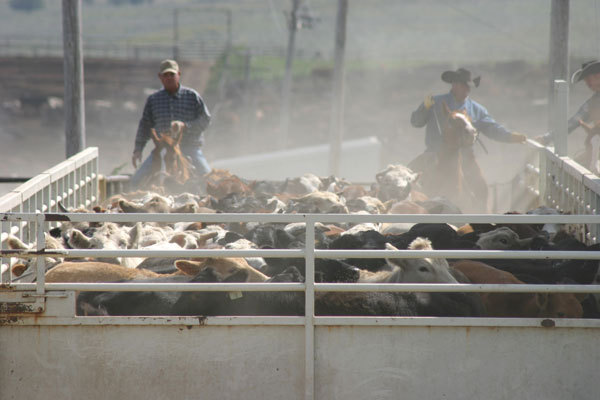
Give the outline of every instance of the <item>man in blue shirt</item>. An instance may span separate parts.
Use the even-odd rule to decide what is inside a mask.
[[[411,124],[418,128],[426,126],[425,139],[426,148],[425,152],[413,160],[408,166],[416,172],[430,171],[437,158],[437,153],[442,150],[442,136],[440,130],[445,118],[444,107],[444,102],[450,111],[465,110],[471,120],[472,125],[477,131],[494,140],[507,143],[523,143],[528,139],[524,134],[510,131],[495,121],[488,113],[484,107],[470,98],[471,84],[478,88],[480,81],[480,76],[471,80],[471,72],[463,68],[453,71],[446,71],[442,73],[441,78],[444,82],[451,84],[451,90],[447,93],[434,96],[428,95],[411,116]],[[474,194],[480,203],[479,210],[484,212],[487,207],[487,185],[480,169],[474,161],[474,153],[472,146],[462,150],[463,165],[473,165],[477,167],[464,169],[465,177],[473,188]],[[441,175],[444,171],[438,171]]]
[[[208,173],[211,169],[202,152],[203,139],[203,132],[210,123],[210,114],[203,100],[196,91],[180,84],[181,73],[177,61],[167,59],[161,62],[158,76],[164,88],[148,96],[138,128],[132,158],[132,163],[135,169],[141,161],[143,149],[150,138],[152,127],[159,133],[170,132],[172,136],[183,132],[183,137],[180,143],[181,153],[190,160],[198,177]],[[136,188],[142,180],[148,176],[152,170],[152,158],[150,155],[140,166],[130,180],[131,187]]]
[[[574,84],[582,80],[584,80],[589,89],[593,91],[592,96],[582,104],[578,110],[568,121],[568,133],[570,133],[580,126],[580,121],[587,123],[595,124],[600,116],[600,60],[594,60],[582,64],[582,67],[573,74],[570,82]],[[550,144],[553,140],[553,132],[549,132],[534,139],[544,145]]]
[[[435,152],[440,149],[442,137],[439,128],[441,121],[436,121],[436,117],[443,118],[443,103],[445,102],[451,111],[458,110],[465,110],[471,119],[473,125],[479,132],[496,141],[510,143],[523,143],[528,138],[522,134],[510,131],[495,121],[483,106],[468,97],[471,89],[471,83],[478,88],[480,81],[480,77],[471,80],[471,71],[461,68],[455,71],[445,71],[441,77],[442,81],[452,84],[450,92],[435,96],[427,95],[425,101],[411,114],[411,124],[418,128],[426,126],[425,144],[427,152]]]

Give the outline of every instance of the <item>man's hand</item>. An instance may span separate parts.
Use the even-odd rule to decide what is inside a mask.
[[[544,133],[546,134],[539,135],[533,138],[533,140],[545,146],[546,146],[552,142],[552,137],[550,133]]]
[[[527,136],[523,134],[516,132],[511,132],[511,142],[514,143],[525,143],[527,139]]]
[[[424,103],[423,103],[426,110],[429,110],[435,103],[432,95],[430,94],[429,94],[425,96]]]
[[[134,151],[133,155],[132,156],[132,163],[134,167],[135,168],[137,169],[138,162],[141,162],[142,153],[139,151]]]
[[[183,130],[185,127],[185,123],[181,121],[176,120],[171,122],[171,128],[170,126],[171,135],[176,135],[183,131]]]

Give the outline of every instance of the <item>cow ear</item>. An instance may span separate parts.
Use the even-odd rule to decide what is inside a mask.
[[[175,260],[175,267],[185,274],[190,276],[194,276],[198,274],[204,268],[205,264],[204,262],[184,260]]]
[[[585,293],[573,293],[574,297],[576,298],[579,303],[583,303],[588,297],[591,294]]]
[[[21,263],[17,263],[12,266],[11,271],[14,276],[17,277],[21,276],[27,269],[27,267],[25,264]]]
[[[399,250],[399,249],[395,247],[395,246],[388,242],[386,242],[385,247],[386,250]]]
[[[139,244],[141,237],[141,232],[143,228],[141,222],[137,222],[134,226],[129,232],[129,238],[128,249],[137,249],[141,246]]]
[[[401,266],[398,264],[398,260],[394,258],[386,258],[386,260],[390,265],[397,266]],[[385,247],[386,250],[400,250],[390,243],[386,242]]]
[[[521,239],[517,239],[518,249],[529,249],[533,240],[533,236],[529,238]]]
[[[204,233],[200,235],[197,239],[198,245],[200,246],[204,246],[208,240],[216,237],[217,235],[218,237],[218,233],[217,231],[213,231],[213,232]]]
[[[91,247],[91,242],[89,238],[85,236],[82,232],[77,229],[73,228],[71,232],[70,236],[68,240],[68,244],[73,248],[78,249],[86,249]]]
[[[124,199],[119,199],[118,204],[119,208],[125,213],[133,213],[140,212],[140,207]]]
[[[10,249],[29,249],[29,247],[22,241],[17,237],[12,235],[9,235],[7,241],[6,241]]]
[[[548,294],[546,293],[536,293],[535,296],[536,305],[538,306],[540,310],[544,310],[547,308],[548,300]]]

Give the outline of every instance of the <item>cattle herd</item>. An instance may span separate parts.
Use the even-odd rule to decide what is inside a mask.
[[[78,209],[69,212],[140,213],[349,213],[372,214],[460,214],[459,208],[442,198],[429,198],[418,190],[418,175],[402,165],[390,165],[376,175],[376,182],[369,188],[334,177],[324,178],[309,174],[283,181],[247,181],[224,170],[215,170],[206,176],[206,194],[166,194],[161,187],[115,195],[90,211]],[[448,260],[441,258],[379,258],[315,259],[315,281],[330,283],[391,283],[598,284],[598,260],[486,259]],[[315,314],[325,316],[406,316],[600,318],[599,303],[593,294],[550,293],[374,292],[317,292],[315,296]],[[315,247],[319,249],[412,250],[598,250],[600,245],[586,245],[560,226],[528,224],[467,224],[459,227],[443,223],[319,224],[315,228]],[[117,223],[64,222],[46,235],[46,249],[105,249],[304,249],[305,223]],[[166,283],[303,282],[305,278],[304,258],[219,257],[215,258],[165,258],[113,257],[78,259],[48,258],[46,262],[46,282],[157,282]],[[77,315],[167,315],[198,316],[240,315],[304,315],[304,292],[220,292],[216,291],[178,292],[107,292],[80,292],[77,297]],[[14,282],[32,282],[35,276],[34,263],[15,258],[10,268]],[[7,245],[15,249],[32,247],[11,235]]]

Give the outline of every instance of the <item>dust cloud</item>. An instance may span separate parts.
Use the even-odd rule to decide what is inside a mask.
[[[451,7],[445,2],[400,2],[379,0],[370,3],[350,2],[347,29],[344,122],[344,139],[375,136],[382,142],[381,169],[391,163],[407,164],[424,150],[424,129],[413,128],[409,121],[411,112],[422,102],[425,95],[445,93],[450,87],[439,78],[444,70],[466,67],[482,77],[481,86],[471,92],[471,97],[486,107],[493,118],[508,128],[533,137],[548,131],[548,73],[547,69],[549,1],[509,2],[515,14],[511,32],[503,29],[482,1],[462,1]],[[260,53],[277,47],[284,56],[287,34],[281,15],[289,10],[290,2],[228,1],[233,10],[233,42],[240,49],[225,79],[216,83],[213,66],[182,58],[182,83],[198,89],[213,114],[213,122],[206,132],[205,154],[210,161],[280,149],[281,64],[264,66]],[[86,145],[99,147],[100,154],[100,173],[132,173],[131,156],[136,129],[148,91],[159,86],[154,70],[159,59],[171,56],[171,48],[153,58],[131,61],[135,68],[127,69],[127,60],[119,60],[119,70],[106,71],[96,65],[111,65],[111,59],[87,58],[84,72],[86,83]],[[314,28],[297,32],[296,70],[292,85],[288,148],[329,143],[332,98],[331,73],[335,20],[335,1],[302,1],[303,12],[319,19]],[[10,102],[26,91],[38,97],[61,96],[60,73],[48,77],[42,60],[37,75],[21,76],[19,82],[37,82],[24,88],[14,84],[1,94],[3,106],[0,110],[0,176],[32,176],[63,160],[65,156],[64,124],[61,112],[47,107],[32,111],[9,109]],[[477,158],[498,202],[497,212],[507,211],[511,180],[522,167],[527,152],[524,146],[495,142],[483,136],[484,148],[476,145]],[[573,39],[571,69],[575,69],[584,61],[593,57],[595,50],[578,45],[581,30],[593,23],[585,19],[585,5],[573,5]],[[583,84],[570,87],[570,113],[574,111],[590,94]],[[574,154],[582,149],[583,133],[576,131],[570,137],[570,153]],[[533,17],[544,29],[525,37]],[[84,7],[84,29],[98,29],[86,15],[93,9]],[[0,195],[10,190],[15,185],[0,185]],[[155,7],[170,7],[169,2],[155,1]],[[249,53],[249,65],[238,61]],[[143,18],[147,5],[139,8],[139,17]],[[425,17],[420,26],[415,21],[416,15]],[[148,155],[152,145],[147,144],[143,157]],[[140,70],[139,65],[145,63],[148,69]]]

